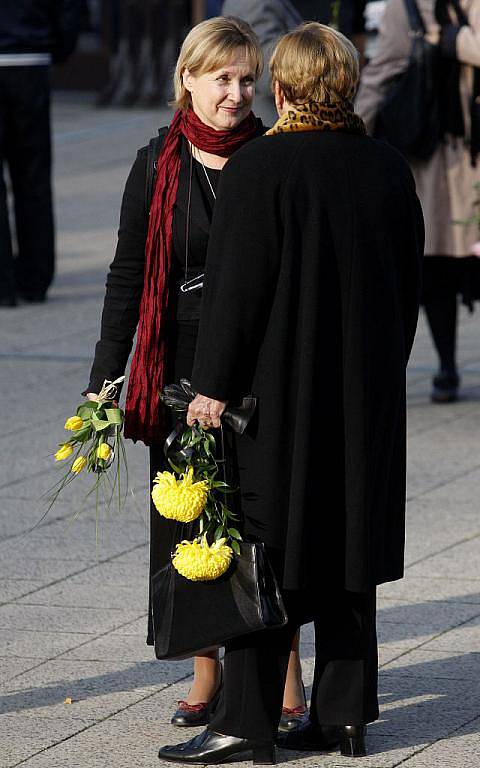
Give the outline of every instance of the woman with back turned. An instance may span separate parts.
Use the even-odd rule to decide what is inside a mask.
[[[377,584],[403,577],[406,421],[405,370],[417,324],[424,223],[409,166],[395,150],[366,136],[364,125],[351,104],[358,80],[358,52],[341,33],[311,22],[281,39],[272,57],[271,72],[280,119],[266,135],[251,142],[230,159],[222,175],[208,249],[203,307],[192,379],[197,396],[189,408],[188,422],[217,427],[226,403],[252,391],[258,400],[257,414],[237,443],[245,538],[263,541],[282,589],[289,620],[284,627],[241,637],[226,644],[224,696],[209,728],[189,742],[160,748],[159,758],[187,764],[212,764],[251,756],[256,763],[273,763],[276,734],[282,707],[282,694],[292,638],[301,624],[314,620],[316,653],[309,724],[281,738],[282,747],[318,751],[340,748],[342,755],[364,756],[366,724],[378,717],[375,613]]]

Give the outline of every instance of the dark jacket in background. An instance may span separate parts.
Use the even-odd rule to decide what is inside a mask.
[[[403,573],[406,454],[406,411],[405,370],[416,330],[423,249],[423,218],[408,165],[395,150],[365,136],[311,132],[258,138],[239,151],[223,170],[210,235],[201,320],[192,383],[197,392],[221,400],[235,400],[251,392],[258,397],[258,408],[248,430],[237,442],[245,531],[284,553],[284,589],[323,585],[367,592],[376,584],[400,578]]]
[[[339,30],[348,37],[364,33],[364,13],[366,4],[366,0],[339,0],[338,9],[338,26]],[[334,4],[329,0],[291,0],[303,18],[308,21],[316,21],[328,25],[332,23],[332,11]]]
[[[23,53],[51,53],[55,63],[66,59],[74,49],[79,30],[79,24],[81,12],[81,0],[1,0],[0,17],[0,54]]]

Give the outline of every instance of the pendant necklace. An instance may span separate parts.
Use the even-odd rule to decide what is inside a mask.
[[[188,280],[188,252],[189,228],[187,225],[187,235],[186,240],[187,240],[185,264],[185,272],[186,280],[180,287],[180,292],[185,293],[203,288],[203,283],[204,273]],[[214,201],[216,201],[216,195],[206,169],[200,150],[192,145],[191,148],[191,159],[194,150],[197,152],[207,181],[213,197]],[[189,203],[188,208],[189,212],[187,217],[187,221],[189,220],[190,212],[191,180],[191,173],[190,175]]]

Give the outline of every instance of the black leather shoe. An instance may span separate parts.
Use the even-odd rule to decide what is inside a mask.
[[[219,687],[210,702],[202,703],[195,705],[191,705],[187,702],[182,700],[178,702],[178,707],[171,720],[172,724],[178,727],[195,727],[208,725],[218,705],[223,686],[223,669],[221,666],[221,674]]]
[[[454,371],[441,371],[433,378],[433,386],[431,394],[431,398],[432,402],[441,404],[444,403],[451,403],[457,401],[458,397],[458,391],[460,380],[458,374]]]
[[[161,760],[189,764],[212,765],[222,763],[226,761],[240,761],[252,759],[254,765],[275,765],[275,745],[270,742],[262,742],[231,736],[223,735],[207,729],[189,741],[176,745],[166,745],[159,750],[158,756]]]
[[[305,723],[287,733],[279,733],[276,742],[277,746],[286,749],[290,749],[298,751],[311,751],[328,752],[336,750],[339,746],[340,740],[339,734],[337,726],[314,726],[309,720]]]
[[[366,725],[345,725],[339,727],[340,743],[340,751],[343,756],[356,757],[366,756],[367,753],[365,741],[367,730]]]
[[[310,723],[287,734],[279,735],[276,742],[279,747],[298,751],[331,752],[339,747],[342,755],[352,757],[361,757],[367,754],[365,741],[367,730],[365,724],[355,725],[329,726],[315,726]]]

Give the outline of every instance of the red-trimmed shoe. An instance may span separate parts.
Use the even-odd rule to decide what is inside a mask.
[[[186,701],[182,700],[178,701],[178,707],[171,720],[172,724],[179,727],[194,727],[208,725],[218,705],[223,686],[223,668],[220,666],[221,672],[220,683],[216,692],[210,702],[200,703],[191,705]]]

